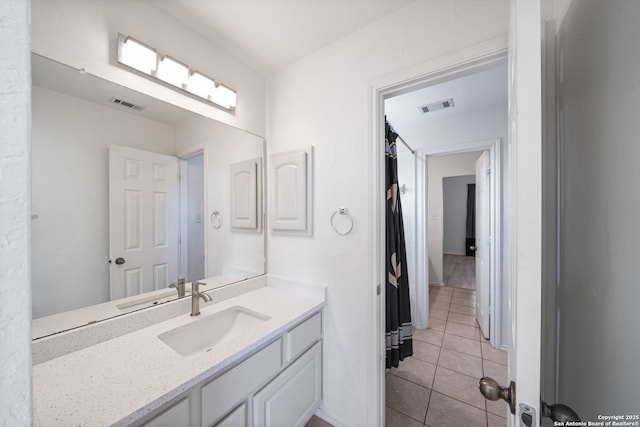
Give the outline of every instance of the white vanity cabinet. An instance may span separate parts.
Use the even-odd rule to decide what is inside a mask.
[[[318,312],[291,328],[275,340],[255,352],[246,359],[220,374],[216,374],[155,411],[134,425],[158,427],[213,427],[285,427],[303,426],[319,406],[321,398],[321,340],[322,336],[321,313]]]
[[[246,400],[250,396],[260,387],[279,372],[282,366],[282,348],[281,339],[278,339],[229,371],[205,385],[201,387],[202,417],[202,426],[212,426],[239,403]]]
[[[321,397],[321,345],[319,341],[265,387],[253,396],[253,427],[304,426],[305,422],[311,417],[320,403]]]

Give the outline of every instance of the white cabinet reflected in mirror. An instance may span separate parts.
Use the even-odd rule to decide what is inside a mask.
[[[151,307],[178,298],[177,290],[167,287],[181,275],[190,281],[205,279],[207,290],[265,273],[265,240],[262,225],[263,180],[261,167],[264,150],[262,138],[33,54],[32,59],[32,251],[33,335],[34,339],[140,309]],[[220,219],[232,217],[231,165],[248,161],[257,164],[253,189],[254,199],[245,192],[242,208],[255,213],[255,228],[238,230],[226,221],[217,229],[211,220],[213,212],[219,212]]]

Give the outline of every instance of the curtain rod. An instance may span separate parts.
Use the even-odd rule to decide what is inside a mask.
[[[405,140],[398,134],[393,127],[389,124],[390,129],[397,135],[397,137],[396,139],[403,143],[412,154],[415,154],[415,150],[411,148]]]
[[[415,154],[415,150],[410,147],[406,141],[404,141],[398,134],[397,140],[401,140],[399,141],[402,142],[412,154]]]

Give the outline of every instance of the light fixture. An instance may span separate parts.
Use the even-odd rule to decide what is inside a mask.
[[[140,72],[146,76],[164,83],[174,89],[231,112],[235,111],[237,103],[237,92],[231,88],[214,80],[198,71],[193,70],[187,65],[167,55],[162,55],[153,48],[129,36],[118,34],[118,52],[117,59],[120,64]]]
[[[126,37],[119,37],[118,44],[118,62],[147,74],[152,74],[157,68],[157,54],[156,50],[131,37]]]
[[[214,92],[216,83],[211,79],[196,71],[190,72],[189,78],[186,89],[190,92],[198,96],[203,98],[208,99],[209,95]]]
[[[215,86],[216,87],[214,91],[210,96],[211,101],[228,109],[233,109],[236,107],[237,99],[237,95],[235,91],[221,84]]]
[[[160,79],[170,84],[179,88],[183,88],[183,85],[186,85],[189,74],[189,67],[179,62],[168,56],[163,56],[159,63],[156,76]]]

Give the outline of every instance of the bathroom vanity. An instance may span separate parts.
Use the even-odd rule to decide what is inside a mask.
[[[186,307],[180,315],[109,340],[39,363],[33,367],[34,397],[34,426],[72,425],[77,426],[142,426],[293,426],[304,425],[320,404],[322,361],[322,311],[325,301],[324,288],[298,284],[267,276],[228,286],[236,288],[236,296],[225,297],[224,288],[212,294],[214,302],[201,305],[201,316],[191,317],[185,299],[168,303]],[[132,323],[139,313],[125,314]]]

